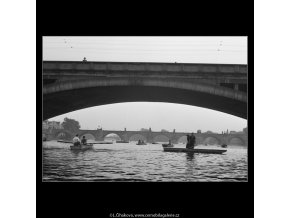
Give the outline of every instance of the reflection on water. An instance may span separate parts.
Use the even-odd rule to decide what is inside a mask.
[[[43,181],[194,181],[200,181],[217,182],[224,181],[228,182],[247,181],[247,148],[236,146],[229,146],[226,153],[221,155],[213,154],[195,154],[185,153],[163,152],[162,144],[151,144],[139,146],[134,143],[100,144],[93,145],[93,149],[84,151],[75,151],[69,149],[70,144],[65,144],[54,141],[48,141],[43,143]],[[214,146],[207,146],[203,148],[218,148]],[[174,147],[185,147],[182,144]]]
[[[194,157],[194,154],[192,153],[186,153],[186,157],[188,161],[192,161]]]

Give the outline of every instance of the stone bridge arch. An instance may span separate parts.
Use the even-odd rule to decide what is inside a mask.
[[[91,140],[95,141],[96,139],[96,138],[93,134],[89,132],[84,132],[86,133],[81,133],[80,136],[81,139],[84,135],[85,136],[87,140]]]
[[[246,141],[243,137],[235,135],[231,136],[227,139],[227,144],[229,144],[229,146],[233,138],[234,139],[238,139],[243,143],[241,144],[245,146],[246,145],[247,145]]]
[[[46,119],[77,110],[100,105],[104,105],[114,103],[143,101],[177,103],[191,105],[215,110],[234,115],[246,119],[247,117],[247,94],[245,88],[239,89],[240,86],[247,86],[247,65],[219,64],[153,63],[110,62],[43,61],[43,76],[44,80],[43,93],[43,118]]]
[[[223,139],[216,135],[205,135],[207,136],[203,136],[202,140],[201,138],[202,144],[205,144],[207,139],[209,138],[213,138],[217,141],[218,145],[220,145],[224,143]]]
[[[186,144],[187,140],[187,135],[181,135],[183,136],[178,136],[177,141],[177,143],[181,143],[181,142]]]
[[[131,81],[126,82],[129,84],[124,85],[118,81],[115,83],[108,79],[101,84],[96,83],[92,86],[80,88],[86,84],[90,84],[92,80],[82,81],[83,83],[79,84],[75,81],[66,83],[61,85],[57,84],[47,88],[47,94],[45,94],[44,99],[45,109],[44,113],[46,119],[66,113],[90,107],[115,103],[132,102],[146,101],[151,102],[158,102],[183,104],[206,108],[234,115],[243,118],[247,117],[244,113],[246,106],[244,95],[233,90],[228,90],[222,87],[213,87],[200,84],[187,84],[188,89],[182,87],[183,84],[176,84],[176,86],[170,86],[171,83],[160,82],[155,84],[153,80],[142,86],[134,85],[130,85]],[[50,91],[56,89],[59,87],[70,87],[72,83],[76,83],[75,87],[72,85],[74,89],[65,89],[54,92]],[[73,104],[72,98],[73,99],[83,99],[81,103]],[[56,102],[64,102],[53,110],[53,105],[55,108]],[[217,95],[220,93],[227,93],[223,96],[224,95]],[[204,92],[201,90],[209,90],[208,92]],[[237,99],[231,98],[236,95]],[[76,94],[75,89],[79,89]],[[226,94],[231,96],[227,98]],[[183,99],[179,97],[183,95]]]
[[[58,130],[60,131],[56,131],[54,134],[54,138],[56,139],[65,140],[63,139],[67,140],[71,140],[73,137],[75,135],[70,132],[66,130]]]
[[[118,141],[119,140],[123,140],[122,136],[119,132],[115,132],[111,131],[113,132],[105,132],[103,136],[103,140],[106,140],[104,139],[110,135],[115,135],[119,137]]]
[[[153,137],[153,142],[158,142],[156,141],[161,142],[169,142],[167,141],[171,140],[170,136],[163,134],[159,134]]]

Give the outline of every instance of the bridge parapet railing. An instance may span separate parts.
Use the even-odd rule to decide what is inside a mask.
[[[247,65],[225,64],[199,64],[177,63],[149,63],[117,62],[81,62],[47,61],[43,61],[43,70],[57,70],[61,71],[66,70],[72,70],[77,71],[81,70],[88,71],[132,71],[141,72],[145,71],[158,72],[162,71],[163,72],[178,72],[201,73],[247,73]]]

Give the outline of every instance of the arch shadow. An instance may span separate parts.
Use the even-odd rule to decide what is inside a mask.
[[[70,112],[90,107],[115,103],[134,102],[154,102],[175,103],[196,106],[215,110],[226,113],[246,119],[247,117],[247,103],[230,98],[219,96],[214,93],[206,93],[195,91],[176,88],[149,86],[138,86],[107,86],[84,88],[70,90],[51,93],[43,95],[43,120],[47,119]]]

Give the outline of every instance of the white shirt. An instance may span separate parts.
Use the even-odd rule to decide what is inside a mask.
[[[76,135],[73,139],[73,143],[78,142],[80,142],[80,140]]]

